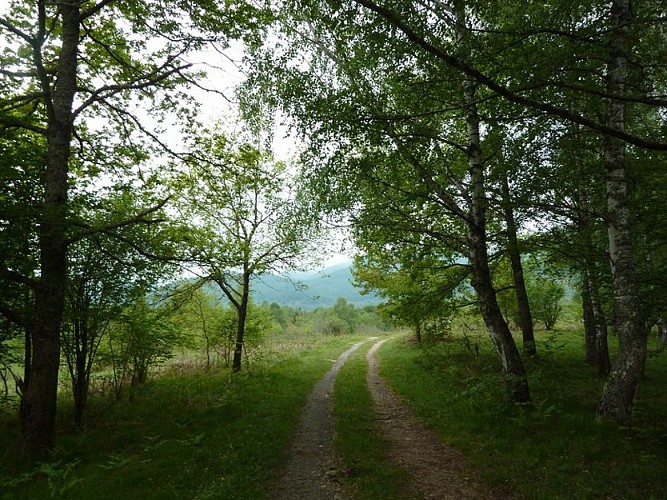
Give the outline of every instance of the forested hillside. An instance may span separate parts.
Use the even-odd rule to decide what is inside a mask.
[[[362,289],[354,285],[350,264],[340,264],[317,271],[302,273],[293,273],[288,276],[265,275],[253,282],[254,300],[259,303],[275,303],[297,309],[300,308],[308,310],[320,307],[332,307],[339,298],[343,298],[349,303],[357,307],[363,307],[369,305],[377,305],[381,300],[373,293],[362,294]]]

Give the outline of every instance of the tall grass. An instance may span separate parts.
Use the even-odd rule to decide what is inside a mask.
[[[231,376],[227,370],[187,370],[181,366],[177,371],[165,373],[136,390],[132,399],[111,404],[108,400],[93,401],[86,431],[82,433],[64,427],[58,434],[58,448],[51,457],[36,464],[23,464],[14,459],[12,450],[18,431],[15,418],[5,417],[0,439],[0,499],[70,498],[87,500],[128,498],[159,499],[177,498],[255,499],[270,498],[272,476],[283,458],[287,443],[306,398],[315,382],[331,367],[332,361],[355,341],[357,337],[336,337],[288,354],[284,352],[273,362],[256,363],[250,373]],[[62,413],[65,421],[69,408],[64,402]]]
[[[664,382],[667,378],[667,353],[649,358],[641,387],[632,429],[622,429],[596,418],[595,407],[604,381],[596,376],[594,369],[584,363],[582,333],[570,331],[538,332],[538,358],[526,360],[534,404],[523,406],[508,406],[503,399],[503,386],[498,363],[486,336],[472,329],[465,337],[457,336],[442,344],[420,347],[408,342],[405,337],[388,342],[379,352],[381,373],[395,390],[404,395],[416,412],[438,432],[444,441],[461,449],[479,469],[484,471],[485,480],[531,499],[586,498],[627,499],[664,499],[667,491],[667,399]]]

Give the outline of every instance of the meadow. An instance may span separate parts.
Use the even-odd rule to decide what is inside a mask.
[[[243,499],[271,498],[271,490],[301,408],[314,383],[329,369],[333,360],[354,342],[369,339],[368,335],[302,336],[299,340],[276,345],[256,357],[245,373],[233,375],[227,369],[215,366],[208,370],[201,364],[173,363],[153,379],[118,401],[103,394],[94,395],[85,432],[68,424],[72,407],[64,397],[60,406],[58,448],[51,456],[34,463],[16,462],[12,448],[19,431],[15,416],[6,411],[2,417],[0,468],[0,499],[70,498],[75,499],[155,498],[202,499],[210,498]],[[380,372],[418,415],[437,431],[443,441],[461,450],[484,481],[501,490],[523,498],[660,499],[667,490],[667,396],[663,388],[667,373],[667,353],[657,351],[653,342],[639,396],[632,428],[619,428],[595,417],[596,402],[603,382],[583,360],[582,333],[576,330],[538,331],[538,357],[526,359],[533,399],[531,405],[515,406],[505,404],[497,360],[483,331],[474,325],[433,342],[416,344],[409,333],[394,333],[379,351]],[[381,438],[365,384],[367,343],[341,368],[335,389],[336,443],[360,499],[406,499],[407,474],[386,460],[387,443]]]

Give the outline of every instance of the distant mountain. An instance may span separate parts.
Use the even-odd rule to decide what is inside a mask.
[[[308,310],[320,307],[332,307],[338,298],[342,297],[357,307],[379,304],[382,300],[374,294],[361,295],[361,289],[353,286],[350,263],[343,263],[326,268],[320,271],[291,273],[289,278],[272,275],[266,275],[253,279],[252,294],[255,303],[276,303],[282,306],[286,306]]]

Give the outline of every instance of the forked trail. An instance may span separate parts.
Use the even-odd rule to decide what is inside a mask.
[[[378,430],[389,443],[389,452],[386,458],[405,469],[410,476],[409,499],[497,499],[507,497],[492,491],[478,480],[475,473],[467,466],[464,457],[457,451],[443,444],[434,433],[415,417],[399,396],[393,392],[379,375],[376,353],[385,340],[376,342],[367,354],[368,368],[367,383],[378,419]],[[271,494],[271,498],[282,500],[342,500],[355,498],[354,491],[348,480],[344,466],[336,455],[333,442],[335,424],[332,414],[332,402],[331,395],[337,373],[347,358],[364,343],[354,345],[339,357],[331,369],[315,387],[303,411],[289,451],[289,458],[284,467],[275,491]]]

